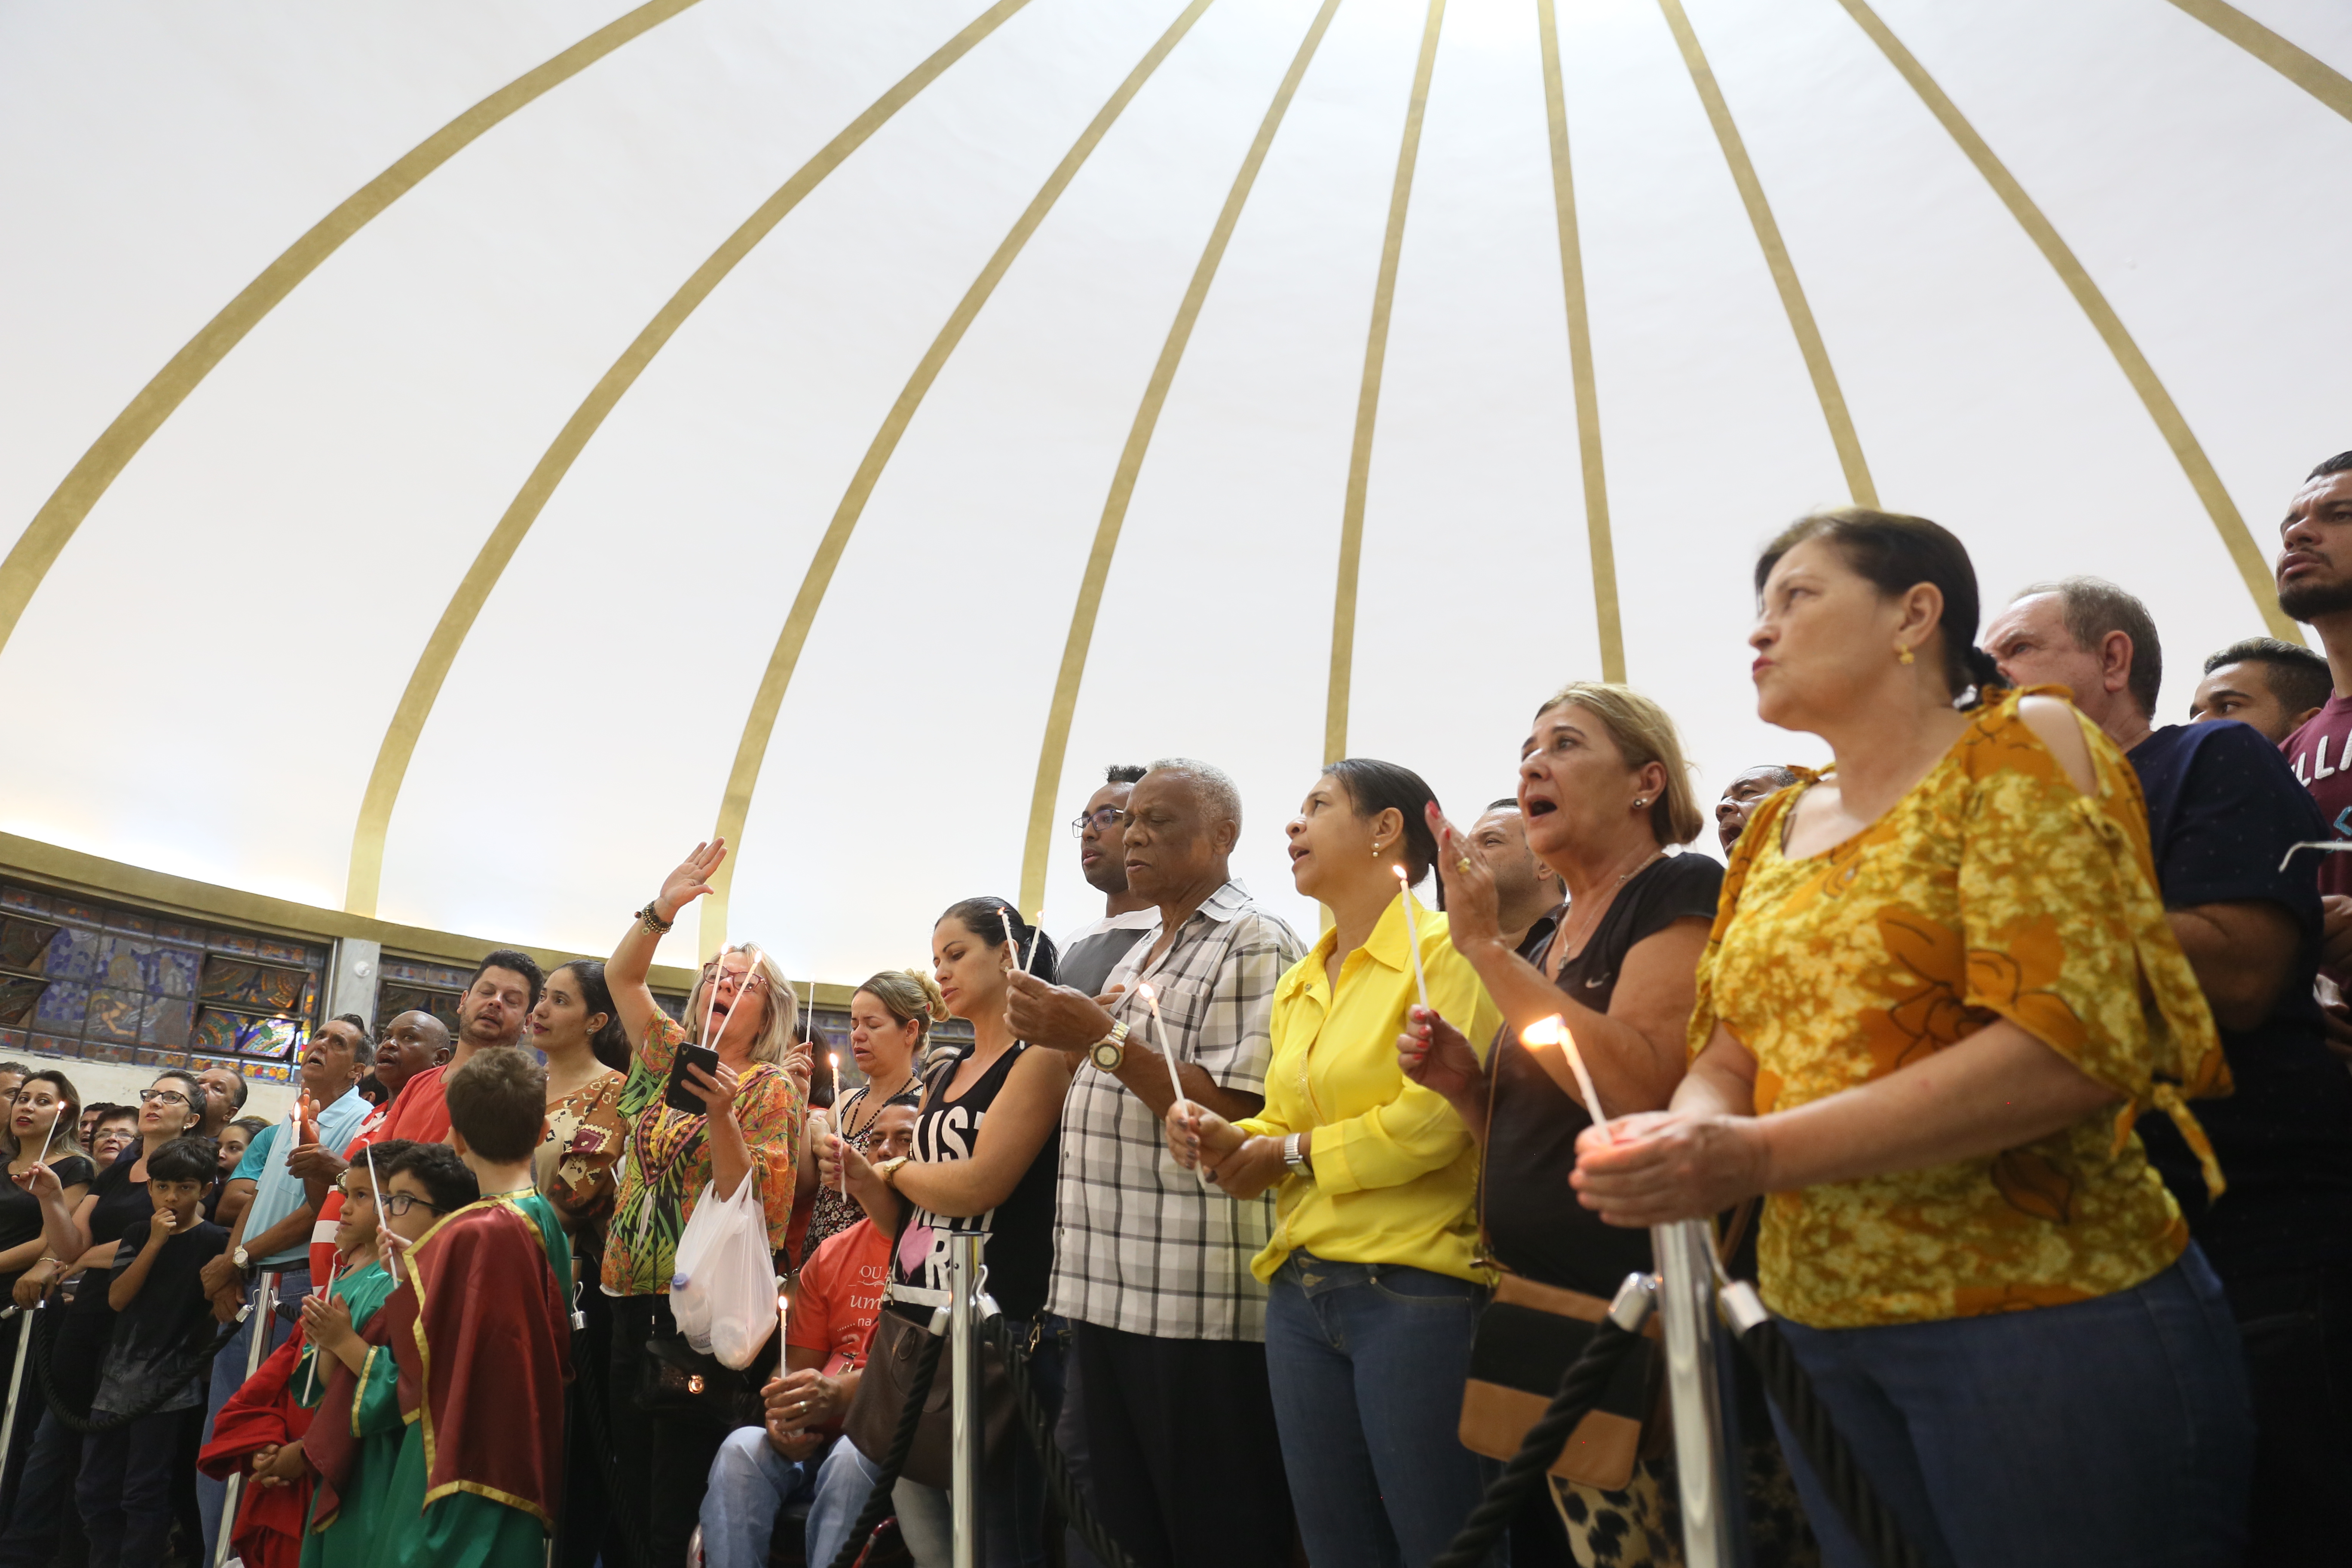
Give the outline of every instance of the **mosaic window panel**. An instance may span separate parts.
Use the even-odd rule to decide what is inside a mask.
[[[310,975],[307,971],[233,960],[215,955],[205,961],[197,995],[202,1002],[270,1013],[291,1014],[303,1011]]]
[[[0,968],[36,973],[43,973],[48,948],[62,928],[51,923],[17,916],[0,919]]]
[[[386,981],[379,987],[376,1018],[379,1030],[397,1016],[411,1011],[425,1012],[440,1020],[455,1037],[458,1027],[458,1007],[460,993],[421,985],[412,981]]]
[[[299,1020],[288,1017],[255,1017],[205,1005],[197,1011],[192,1047],[195,1052],[289,1061],[305,1034]]]
[[[20,1028],[31,1019],[43,993],[50,983],[44,979],[0,974],[0,1027]]]

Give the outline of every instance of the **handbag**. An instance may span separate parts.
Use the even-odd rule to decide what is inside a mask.
[[[843,1427],[845,1435],[866,1458],[878,1466],[887,1458],[910,1391],[919,1355],[929,1335],[927,1324],[910,1319],[886,1305],[877,1317],[863,1373]],[[903,1478],[936,1489],[947,1489],[952,1479],[952,1379],[943,1353],[926,1397],[911,1444],[899,1472]],[[1015,1404],[1010,1382],[992,1344],[982,1346],[981,1424],[983,1470],[999,1456],[1010,1436]]]
[[[758,1394],[742,1375],[707,1352],[696,1352],[682,1336],[656,1336],[646,1341],[644,1358],[639,1365],[635,1401],[637,1407],[649,1415],[698,1417],[727,1429],[761,1423],[764,1415]]]

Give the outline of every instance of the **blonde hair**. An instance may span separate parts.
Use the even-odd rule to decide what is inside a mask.
[[[1690,767],[1685,758],[1675,724],[1664,710],[1654,700],[1621,682],[1570,681],[1538,708],[1538,716],[1573,703],[1593,714],[1606,728],[1631,772],[1654,762],[1662,765],[1665,785],[1649,808],[1652,829],[1660,843],[1687,844],[1697,837],[1706,824],[1693,790]]]
[[[933,1025],[948,1021],[951,1017],[938,984],[929,973],[914,968],[877,972],[856,989],[875,996],[899,1025],[914,1022],[921,1025],[922,1035],[918,1043],[918,1050]]]
[[[715,979],[717,968],[728,953],[755,951],[758,955],[753,967],[764,981],[768,1019],[751,1047],[750,1057],[757,1062],[782,1066],[792,1045],[798,1016],[797,996],[770,952],[758,943],[746,942],[729,945],[708,965],[688,1000],[686,1024],[698,1033],[707,1016],[707,993]]]

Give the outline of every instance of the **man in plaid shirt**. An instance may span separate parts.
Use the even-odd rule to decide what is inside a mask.
[[[1257,907],[1227,869],[1242,823],[1238,791],[1221,769],[1177,758],[1157,763],[1133,787],[1122,825],[1129,889],[1153,900],[1160,918],[1110,973],[1108,1004],[1015,974],[1010,1013],[1019,1037],[1068,1053],[1078,1066],[1062,1116],[1056,1247],[1048,1309],[1072,1321],[1074,1416],[1063,1428],[1076,1438],[1097,1516],[1143,1568],[1184,1568],[1213,1562],[1238,1568],[1284,1568],[1294,1530],[1268,1390],[1264,1349],[1265,1293],[1249,1266],[1271,1234],[1271,1197],[1238,1204],[1175,1164],[1164,1149],[1160,1121],[1173,1101],[1167,1060],[1175,1059],[1185,1098],[1234,1120],[1261,1108],[1276,983],[1307,951],[1286,923]],[[1156,993],[1158,1017],[1141,993]]]

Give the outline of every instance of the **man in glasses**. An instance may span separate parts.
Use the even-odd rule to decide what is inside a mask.
[[[1090,886],[1106,896],[1104,916],[1066,936],[1061,943],[1058,967],[1061,982],[1090,996],[1099,994],[1111,970],[1158,918],[1153,903],[1129,889],[1122,843],[1123,816],[1133,785],[1146,771],[1137,765],[1113,765],[1106,768],[1105,782],[1088,799],[1082,813],[1068,825],[1077,840],[1081,872]]]

